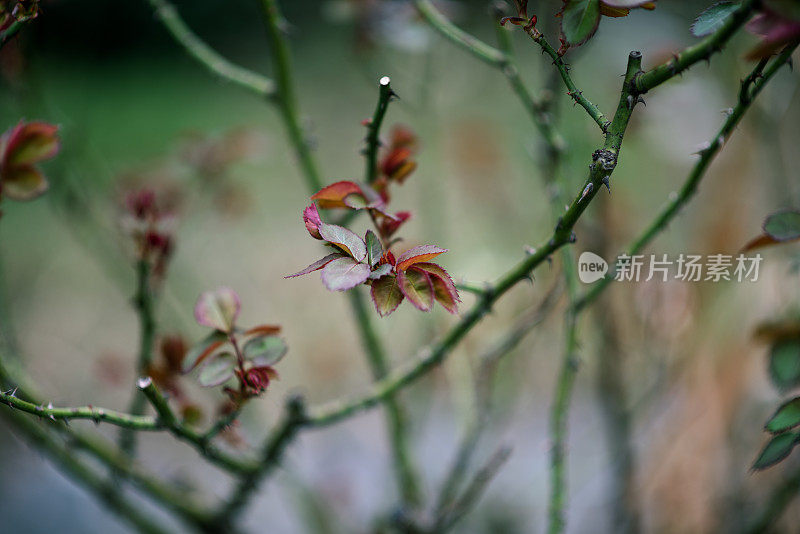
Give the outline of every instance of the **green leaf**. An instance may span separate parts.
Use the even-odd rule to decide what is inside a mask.
[[[752,468],[755,470],[762,470],[772,466],[778,463],[787,457],[797,443],[798,435],[788,432],[776,436],[771,439],[760,453]]]
[[[363,261],[367,255],[367,250],[364,241],[357,235],[344,227],[323,223],[318,226],[321,237],[326,241],[334,245],[346,253],[359,262]]]
[[[800,211],[793,210],[781,211],[768,216],[764,223],[763,228],[766,234],[775,240],[780,242],[792,240],[800,238]]]
[[[370,274],[370,269],[369,265],[357,262],[353,259],[348,257],[344,257],[332,261],[322,270],[321,279],[326,288],[332,291],[345,291],[357,286],[367,280]]]
[[[184,357],[182,367],[183,373],[188,373],[204,360],[210,354],[222,346],[227,340],[227,335],[221,331],[215,330],[196,345],[189,349]]]
[[[800,397],[795,397],[780,406],[765,425],[765,429],[772,433],[777,433],[785,431],[800,425]]]
[[[379,262],[381,257],[383,254],[383,250],[382,245],[379,239],[372,230],[367,230],[365,237],[365,242],[367,250],[367,256],[370,267],[374,267]]]
[[[434,290],[432,282],[429,276],[424,272],[417,270],[410,270],[406,271],[398,271],[397,278],[400,289],[404,296],[418,309],[426,312],[432,309],[434,298]]]
[[[578,46],[584,43],[593,36],[596,31],[600,21],[601,16],[600,9],[600,0],[563,0],[564,4],[561,13],[561,30],[562,36],[570,46]]]
[[[212,387],[220,385],[224,383],[233,377],[237,361],[236,357],[231,352],[225,352],[215,356],[202,367],[198,380],[201,385],[207,387]]]
[[[732,13],[738,9],[739,5],[729,1],[722,1],[712,5],[702,12],[695,20],[691,27],[691,31],[694,36],[701,37],[710,34],[718,30]]]
[[[777,341],[772,347],[769,362],[769,372],[773,382],[779,390],[785,390],[800,384],[800,339],[791,338]]]
[[[251,339],[244,345],[243,350],[244,358],[254,363],[256,367],[267,366],[271,366],[280,361],[287,352],[288,348],[284,340],[276,336],[269,335],[255,337]]]
[[[395,310],[403,300],[404,296],[400,289],[396,276],[386,276],[374,281],[371,286],[371,296],[377,311],[381,317],[387,316]]]

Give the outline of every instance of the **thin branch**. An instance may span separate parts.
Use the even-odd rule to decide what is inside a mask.
[[[7,405],[11,408],[32,414],[44,419],[49,419],[53,421],[67,421],[75,419],[83,419],[108,423],[125,428],[142,431],[156,431],[162,428],[153,417],[133,415],[91,406],[75,407],[52,407],[52,405],[44,406],[32,403],[16,397],[13,391],[7,392],[0,392],[0,403]]]
[[[167,0],[148,0],[154,11],[155,15],[161,22],[178,44],[182,46],[188,54],[214,74],[222,79],[252,92],[261,97],[268,98],[275,96],[276,92],[275,82],[257,73],[235,64],[221,55],[192,31],[181,17],[176,8]]]
[[[158,423],[171,432],[175,437],[190,444],[204,457],[221,468],[232,473],[241,474],[252,473],[258,469],[258,464],[243,460],[225,453],[210,443],[210,439],[204,435],[183,425],[178,419],[169,406],[166,398],[162,395],[149,377],[140,378],[137,385],[158,414]]]
[[[139,353],[137,365],[137,372],[140,377],[146,375],[153,359],[153,347],[155,336],[154,296],[151,289],[151,268],[146,259],[142,258],[137,263],[137,291],[134,299],[134,303],[137,313],[140,331],[139,346]],[[121,451],[130,456],[135,456],[136,438],[135,432],[129,428],[123,428],[119,440]],[[144,414],[147,405],[146,398],[136,389],[128,411],[135,416],[140,416]]]
[[[0,49],[2,49],[7,43],[11,41],[16,34],[20,31],[27,21],[14,21],[10,26],[0,33]]]
[[[288,399],[283,420],[271,432],[263,447],[260,460],[257,469],[252,470],[240,478],[229,499],[218,511],[215,518],[217,524],[227,527],[247,504],[260,483],[275,467],[279,461],[285,449],[306,422],[305,406],[302,398],[296,396]]]
[[[682,73],[697,62],[709,59],[712,54],[721,50],[734,33],[746,23],[755,9],[760,4],[760,0],[744,0],[738,9],[731,14],[721,28],[695,45],[688,47],[663,64],[657,66],[638,77],[636,81],[636,89],[639,94],[644,93],[666,81]]]
[[[510,456],[512,450],[507,446],[502,446],[493,454],[487,462],[475,475],[459,499],[436,520],[431,532],[443,533],[453,528],[457,522],[473,509],[484,493],[489,484],[497,474]]]
[[[11,426],[26,437],[26,441],[46,454],[60,469],[86,488],[93,495],[104,503],[113,512],[141,532],[147,534],[168,534],[170,530],[143,514],[139,506],[131,503],[129,499],[119,492],[115,491],[111,483],[97,474],[81,461],[69,450],[60,444],[41,426],[26,416],[8,411],[3,411],[2,416],[9,422]]]
[[[366,161],[365,179],[366,183],[372,183],[377,177],[377,156],[381,143],[379,136],[381,126],[387,110],[389,102],[394,95],[390,83],[390,77],[384,76],[379,81],[379,96],[373,116],[367,126],[368,130],[366,141],[365,155]]]
[[[492,66],[502,68],[508,64],[508,59],[503,52],[483,42],[477,38],[455,26],[428,0],[415,0],[414,3],[421,16],[439,33],[474,56]]]
[[[704,149],[699,152],[700,158],[691,171],[677,195],[672,198],[653,221],[647,227],[628,247],[626,253],[631,256],[639,253],[671,222],[694,195],[708,168],[727,140],[733,132],[752,103],[770,80],[791,57],[792,52],[797,48],[798,44],[789,45],[765,70],[760,63],[741,85],[740,97],[720,129]],[[610,272],[577,300],[574,306],[575,311],[579,312],[594,301],[614,279],[614,272]]]
[[[411,507],[421,504],[420,486],[411,455],[409,441],[407,420],[405,412],[395,395],[386,397],[384,404],[386,412],[390,443],[394,468],[401,497],[405,505]],[[374,379],[379,380],[383,379],[389,373],[389,363],[383,343],[373,327],[370,311],[361,293],[355,288],[349,292],[349,299],[355,315],[360,334]]]
[[[322,186],[322,182],[312,154],[310,144],[300,123],[289,50],[284,32],[285,23],[276,0],[260,0],[260,4],[268,37],[271,46],[270,50],[276,75],[277,91],[275,98],[293,148],[299,161],[308,188],[313,191],[319,190]]]

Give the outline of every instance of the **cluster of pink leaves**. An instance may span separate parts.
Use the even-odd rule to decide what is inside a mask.
[[[750,32],[761,37],[760,43],[747,53],[747,57],[751,59],[762,59],[776,53],[786,45],[800,38],[800,2],[793,0],[764,0],[760,13],[747,24],[746,29]]]
[[[183,364],[183,372],[188,373],[199,367],[200,371],[198,379],[201,385],[208,387],[220,386],[235,378],[239,388],[225,387],[224,391],[233,403],[237,405],[263,392],[272,381],[278,377],[274,367],[283,357],[288,349],[283,339],[279,338],[280,326],[266,324],[247,329],[239,328],[236,323],[241,309],[240,297],[230,288],[221,288],[201,294],[195,307],[195,317],[198,323],[215,330],[187,352]]]
[[[11,199],[21,201],[34,199],[45,192],[49,185],[43,173],[37,168],[36,164],[54,157],[60,149],[60,143],[57,133],[59,127],[45,123],[20,121],[16,126],[6,131],[0,138],[0,198],[4,195]]]
[[[389,249],[395,241],[388,240],[410,216],[406,211],[393,215],[388,213],[382,197],[366,184],[344,181],[330,185],[311,197],[324,208],[337,207],[369,210],[381,238],[369,229],[363,238],[344,227],[323,222],[315,204],[308,206],[302,214],[308,234],[336,250],[287,278],[296,277],[320,270],[323,283],[330,291],[346,291],[362,284],[371,286],[372,299],[379,314],[385,316],[391,314],[405,298],[421,311],[431,311],[435,300],[451,313],[457,313],[459,297],[453,281],[444,268],[429,261],[447,250],[431,245],[417,246],[405,251],[396,258]]]

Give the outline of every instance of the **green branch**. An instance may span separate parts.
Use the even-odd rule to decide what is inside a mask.
[[[765,69],[763,63],[758,65],[742,84],[738,101],[719,130],[704,149],[699,152],[700,158],[691,171],[677,195],[673,197],[646,229],[627,247],[626,254],[632,256],[638,254],[675,218],[682,208],[694,195],[708,168],[755,99],[775,74],[790,60],[792,52],[797,48],[798,43],[789,46]],[[579,312],[594,301],[614,279],[614,272],[610,272],[577,300],[574,306],[575,311]]]
[[[303,172],[308,188],[313,191],[320,190],[322,184],[316,164],[313,158],[309,142],[304,131],[301,126],[297,108],[297,99],[294,85],[290,54],[284,32],[284,21],[276,0],[259,0],[270,44],[277,85],[277,91],[274,97],[278,106],[289,137]]]
[[[0,33],[0,50],[21,30],[25,23],[20,21],[15,21],[5,30]]]
[[[414,3],[418,12],[426,21],[431,26],[443,36],[479,59],[494,67],[503,68],[508,64],[508,59],[503,52],[485,43],[454,25],[428,0],[415,0]]]
[[[216,523],[224,527],[228,527],[240,511],[244,508],[252,497],[255,490],[263,479],[272,471],[279,461],[285,449],[300,429],[307,421],[303,399],[299,397],[292,397],[287,401],[284,417],[273,430],[264,444],[257,469],[252,470],[240,478],[229,499],[218,511],[215,518]]]
[[[133,415],[91,406],[75,407],[60,407],[44,406],[23,400],[15,396],[13,392],[0,392],[0,402],[11,408],[54,421],[67,421],[77,419],[93,420],[97,423],[104,422],[125,428],[143,431],[153,431],[162,429],[155,419],[151,417]]]
[[[708,60],[713,53],[720,51],[733,34],[747,22],[755,9],[760,4],[760,0],[744,0],[736,11],[731,14],[721,28],[695,45],[689,47],[677,54],[670,60],[653,68],[640,76],[636,82],[636,89],[638,93],[644,93],[683,72],[696,63],[703,60]]]
[[[133,301],[138,315],[140,332],[139,345],[139,353],[137,365],[137,372],[140,377],[146,375],[153,358],[153,348],[155,336],[154,296],[151,289],[151,267],[146,259],[140,259],[137,263],[137,291]],[[123,428],[119,441],[121,450],[128,455],[135,457],[136,435],[131,428]],[[135,416],[140,416],[145,413],[146,403],[145,398],[136,390],[128,411]]]
[[[384,76],[379,81],[379,96],[373,116],[368,125],[368,132],[366,140],[365,156],[366,160],[365,183],[372,183],[377,177],[377,157],[381,142],[379,137],[380,129],[391,99],[394,94],[390,85],[390,77]]]
[[[175,7],[167,0],[148,0],[153,9],[155,14],[177,43],[183,47],[189,55],[217,76],[226,81],[230,82],[265,98],[274,96],[276,89],[273,81],[259,74],[231,62],[212,48],[192,31],[180,16]]]
[[[175,437],[190,444],[204,457],[219,467],[229,472],[237,474],[248,474],[258,469],[257,464],[243,460],[225,453],[210,443],[210,438],[203,434],[188,428],[180,422],[169,406],[166,398],[162,395],[149,377],[139,378],[138,387],[156,411],[158,415],[158,423],[171,432]]]
[[[97,474],[75,456],[73,452],[63,446],[55,439],[41,426],[26,416],[7,411],[3,411],[2,415],[14,429],[25,436],[26,441],[43,452],[63,471],[85,488],[111,510],[140,532],[147,534],[168,534],[170,530],[154,521],[141,511],[141,507],[133,503],[120,492],[114,491],[114,487],[106,480]]]
[[[385,403],[390,442],[394,467],[402,500],[408,506],[412,507],[421,504],[420,487],[411,456],[408,435],[406,415],[401,405],[396,397],[392,395],[386,398]],[[379,380],[385,378],[389,371],[389,364],[385,349],[380,338],[374,329],[370,315],[370,311],[362,295],[356,289],[349,291],[349,299],[355,315],[364,347],[368,358],[373,378]]]

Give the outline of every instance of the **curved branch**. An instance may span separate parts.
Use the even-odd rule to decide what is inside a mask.
[[[214,74],[224,80],[239,86],[265,98],[273,97],[276,92],[275,83],[268,78],[231,62],[211,47],[191,30],[181,17],[174,6],[167,0],[148,0],[158,18],[178,44],[184,48],[188,54]]]
[[[649,70],[640,76],[636,82],[637,92],[644,93],[683,72],[696,63],[702,60],[708,60],[713,53],[721,51],[723,46],[732,36],[735,32],[745,24],[760,2],[759,0],[745,0],[736,11],[732,13],[721,28],[695,45],[689,47],[677,54],[670,60]]]

